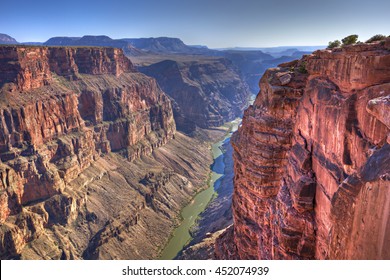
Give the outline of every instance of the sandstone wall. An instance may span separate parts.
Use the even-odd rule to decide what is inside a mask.
[[[38,232],[42,235],[42,229],[53,223],[66,223],[76,218],[78,210],[86,203],[82,197],[68,194],[66,190],[67,185],[98,159],[112,151],[120,153],[131,161],[140,157],[151,153],[154,149],[163,145],[174,136],[175,128],[170,100],[161,90],[153,79],[134,71],[131,61],[124,56],[122,50],[110,48],[86,48],[5,46],[0,48],[0,156],[1,160],[0,171],[0,250],[0,257],[11,258],[19,254],[26,243],[36,239]],[[40,204],[32,211],[29,207]]]
[[[82,47],[78,48],[70,47],[57,47],[3,46],[0,51],[0,57],[2,72],[0,76],[0,85],[11,82],[21,91],[37,88],[49,84],[52,78],[52,73],[72,79],[77,79],[77,74],[112,74],[118,76],[124,72],[135,72],[131,61],[124,56],[122,50],[112,48]]]
[[[345,47],[341,49],[317,51],[301,60],[283,64],[277,68],[268,70],[260,81],[261,90],[254,104],[245,111],[242,126],[232,139],[235,164],[235,188],[233,200],[234,228],[225,233],[217,244],[216,251],[219,258],[260,259],[390,259],[390,144],[389,123],[390,101],[390,39],[385,42]],[[226,245],[226,240],[233,244]]]

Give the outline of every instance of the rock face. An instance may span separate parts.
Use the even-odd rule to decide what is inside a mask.
[[[165,144],[174,137],[175,127],[170,100],[161,90],[153,79],[135,71],[130,60],[125,57],[122,50],[110,48],[79,48],[4,46],[0,48],[0,159],[0,258],[20,257],[25,245],[47,234],[44,229],[67,224],[75,221],[81,213],[87,215],[84,208],[87,202],[85,186],[103,175],[82,175],[89,169],[111,153],[116,152],[129,162],[152,153],[155,149]],[[38,252],[33,258],[44,258],[48,252]],[[82,184],[73,183],[81,178],[87,177]],[[98,169],[105,175],[110,167]],[[93,221],[97,218],[91,214],[85,218]],[[182,181],[176,174],[173,180]],[[66,257],[70,256],[67,250]]]
[[[316,51],[300,60],[282,64],[277,68],[267,70],[260,82],[261,90],[254,104],[245,111],[242,126],[233,138],[235,169],[235,189],[233,199],[234,227],[223,234],[216,246],[216,253],[219,258],[258,259],[390,259],[390,128],[389,124],[390,62],[390,39],[385,42],[350,46],[341,49]]]
[[[242,81],[238,72],[229,60],[222,58],[203,58],[202,60],[194,61],[180,61],[167,60],[144,67],[140,67],[140,71],[155,78],[164,91],[174,100],[174,111],[178,129],[188,132],[194,130],[196,126],[203,128],[221,125],[227,121],[230,121],[241,115],[243,110],[247,105],[249,94],[248,86]]]
[[[0,55],[2,70],[0,78],[0,87],[7,83],[12,83],[12,87],[11,91],[15,90],[24,91],[35,89],[51,84],[55,84],[53,81],[53,74],[64,77],[68,80],[77,80],[79,74],[88,74],[95,75],[110,74],[118,77],[125,72],[135,72],[131,63],[123,54],[121,50],[110,48],[67,48],[23,47],[5,46],[0,49]]]

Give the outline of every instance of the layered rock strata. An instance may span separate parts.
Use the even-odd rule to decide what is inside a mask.
[[[60,240],[66,244],[66,238],[61,238],[56,235],[56,228],[60,226],[66,228],[79,219],[89,222],[95,222],[98,218],[101,224],[105,219],[84,209],[88,203],[87,185],[99,179],[114,168],[109,166],[111,152],[117,152],[122,158],[126,165],[142,156],[147,156],[173,138],[175,133],[175,126],[170,100],[157,85],[155,80],[135,71],[130,60],[125,57],[120,49],[91,47],[83,48],[5,46],[0,48],[0,159],[0,258],[23,258],[23,251],[42,236],[50,240]],[[26,255],[35,258],[61,258],[82,257],[82,246],[67,250],[63,248],[62,253],[45,251],[44,247],[36,246],[43,251]],[[186,190],[182,182],[183,178],[175,173],[170,181],[176,181],[181,204],[195,191],[192,187]],[[77,180],[82,180],[83,184],[76,184]],[[137,199],[145,199],[145,193]],[[63,231],[59,236],[67,236]],[[139,173],[137,178],[146,174]],[[127,220],[127,214],[121,214]],[[134,211],[134,219],[138,218]],[[181,191],[177,184],[182,185]],[[105,160],[101,159],[110,156]]]
[[[390,127],[389,122],[390,102],[390,39],[382,42],[344,47],[332,50],[317,51],[297,61],[282,64],[277,68],[267,70],[260,82],[261,90],[254,104],[245,111],[241,128],[233,136],[235,171],[235,187],[233,199],[234,228],[229,229],[217,242],[216,253],[218,258],[247,259],[390,259]]]
[[[173,99],[175,119],[179,130],[187,132],[194,131],[196,127],[206,128],[214,126],[219,126],[228,121],[230,121],[241,115],[247,104],[250,93],[247,85],[242,80],[238,71],[229,60],[222,58],[208,58],[204,57],[193,61],[182,61],[166,60],[144,67],[139,67],[140,71],[155,78],[164,91]]]

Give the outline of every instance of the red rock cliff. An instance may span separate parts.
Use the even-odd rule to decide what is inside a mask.
[[[0,48],[0,56],[1,66],[0,85],[11,82],[21,91],[37,88],[49,84],[53,76],[52,73],[71,79],[77,79],[77,74],[112,74],[118,76],[124,72],[135,72],[131,62],[125,57],[120,49],[108,48],[74,48],[52,47],[22,47],[6,46]]]
[[[157,85],[155,80],[135,71],[130,60],[124,56],[122,50],[110,48],[87,48],[6,46],[0,48],[0,179],[0,257],[11,257],[18,254],[25,244],[33,239],[33,235],[48,222],[46,215],[53,215],[62,219],[71,219],[71,212],[83,202],[62,194],[64,187],[101,156],[112,151],[120,152],[130,160],[138,158],[142,155],[151,153],[153,149],[166,143],[175,134],[175,125],[170,101]],[[45,203],[45,211],[40,210],[36,213],[25,214],[23,207],[38,201],[46,200],[58,194],[61,199]],[[7,218],[18,213],[17,220]]]
[[[349,46],[341,49],[317,51],[301,60],[283,64],[277,68],[268,70],[260,81],[261,90],[254,104],[246,110],[241,127],[233,137],[235,168],[235,187],[233,201],[234,227],[225,232],[217,243],[216,250],[218,258],[261,259],[390,259],[390,61],[390,40],[380,43]]]

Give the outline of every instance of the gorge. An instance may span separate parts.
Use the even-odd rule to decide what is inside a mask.
[[[0,246],[1,258],[44,259],[96,259],[155,258],[175,225],[178,212],[205,183],[211,158],[205,143],[188,137],[176,131],[170,99],[158,87],[155,80],[135,71],[129,59],[125,57],[121,49],[89,47],[51,47],[1,46],[0,51],[1,83],[1,193]],[[138,250],[143,243],[143,252]]]
[[[106,36],[56,37],[47,41],[53,46],[3,45],[0,51],[0,259],[155,259],[159,258],[206,259],[390,259],[390,39],[323,50],[308,54],[293,50],[285,50],[290,56],[273,57],[260,51],[216,50],[188,46],[176,38],[112,39]],[[249,98],[260,75],[260,90],[253,104],[249,105]],[[8,44],[18,43],[12,38],[4,35],[2,40]]]

